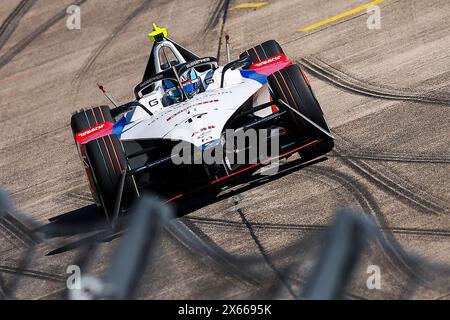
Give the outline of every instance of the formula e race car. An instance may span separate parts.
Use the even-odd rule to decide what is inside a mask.
[[[263,166],[296,153],[308,160],[318,157],[332,150],[334,142],[320,106],[302,69],[287,58],[279,44],[272,39],[242,53],[238,59],[219,67],[217,60],[211,57],[200,57],[168,38],[167,30],[154,24],[154,30],[149,35],[154,44],[141,83],[135,87],[135,100],[120,106],[107,94],[114,107],[102,106],[84,109],[72,115],[71,124],[78,151],[84,165],[92,194],[98,206],[102,207],[109,222],[113,223],[143,191],[150,191],[159,195],[169,202],[200,190],[207,190],[218,194],[222,188],[238,177],[253,174]]]

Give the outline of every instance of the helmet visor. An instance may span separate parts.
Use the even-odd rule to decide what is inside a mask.
[[[163,85],[165,92],[165,96],[171,100],[174,101],[181,101],[182,97],[182,92],[180,87],[175,84],[177,83],[171,80],[165,80],[163,81]]]
[[[201,80],[196,71],[192,68],[193,69],[188,70],[180,76],[180,79],[183,85],[184,92],[191,98],[192,97],[200,91],[200,88]]]

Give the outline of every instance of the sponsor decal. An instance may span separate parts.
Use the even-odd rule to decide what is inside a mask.
[[[112,130],[113,130],[114,124],[110,122],[103,122],[80,132],[76,134],[75,138],[78,143],[80,144],[84,144],[101,137],[104,136],[111,134]]]
[[[163,79],[164,75],[161,74],[161,75],[156,76],[152,78],[150,78],[140,84],[139,85],[140,88],[142,88],[148,85],[149,84],[157,81]]]
[[[261,62],[253,64],[250,68],[250,69],[259,68],[267,65],[281,62],[285,62],[287,59],[285,55],[283,54],[279,54],[277,55],[272,57],[265,60],[262,60]]]
[[[214,100],[205,101],[199,102],[192,106],[196,106],[208,104],[218,102],[220,101],[218,99],[214,99]]]
[[[213,125],[206,127],[194,132],[193,133],[191,137],[193,137],[198,134],[202,134],[198,137],[198,139],[202,138],[213,129],[215,129],[215,126]]]
[[[181,109],[176,112],[166,119],[166,121],[170,121],[179,115],[194,107],[208,104],[213,103],[219,102],[218,98],[213,100],[211,100],[199,102]]]
[[[261,84],[265,84],[267,81],[266,77],[292,64],[292,62],[283,54],[279,54],[254,64],[250,66],[249,70],[240,70],[243,77],[252,79],[261,83]]]
[[[180,110],[179,110],[172,115],[168,118],[165,120],[169,122],[170,121],[180,114],[190,109],[192,107],[190,106],[184,108]]]
[[[210,98],[217,96],[233,94],[233,91],[229,90],[225,91],[211,92],[206,92],[202,93],[200,98],[197,96],[196,96],[190,101],[194,101],[195,102],[201,100],[201,99]]]
[[[231,91],[220,91],[222,92],[211,93],[210,96],[219,95],[233,94],[233,92]]]
[[[204,63],[210,62],[212,60],[209,58],[202,58],[204,59],[200,59],[187,64],[186,63],[186,68],[188,68],[188,69],[198,65]]]
[[[283,67],[285,67],[285,65],[289,65],[292,63],[286,56],[286,55],[281,53],[260,62],[252,64],[249,69],[252,70],[263,68],[267,68],[269,69],[274,68],[278,69],[279,65]]]

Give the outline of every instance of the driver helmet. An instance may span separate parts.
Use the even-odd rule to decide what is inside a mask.
[[[192,98],[195,95],[200,92],[201,88],[201,79],[199,75],[197,73],[193,67],[185,72],[180,76],[180,80],[183,86],[184,91],[188,97],[188,98]]]
[[[162,81],[163,89],[165,93],[164,96],[168,98],[170,102],[170,103],[174,103],[181,102],[182,100],[182,92],[179,86],[176,81],[166,79]]]
[[[198,93],[201,89],[201,79],[197,73],[194,68],[192,68],[183,73],[180,77],[180,79],[183,89],[187,96],[187,98],[191,98]],[[169,100],[169,104],[177,103],[183,101],[183,92],[177,82],[177,81],[166,79],[162,81],[164,96]]]

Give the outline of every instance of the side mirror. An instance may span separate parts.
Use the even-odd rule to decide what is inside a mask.
[[[248,67],[252,64],[249,56],[246,56],[231,62],[225,65],[222,71],[221,83],[220,88],[223,88],[224,82],[225,73],[229,70],[235,70],[244,67]]]
[[[248,67],[250,67],[252,63],[250,58],[249,56],[245,56],[245,57],[239,59],[235,61],[233,67],[232,65],[231,70],[235,70],[239,68]]]

